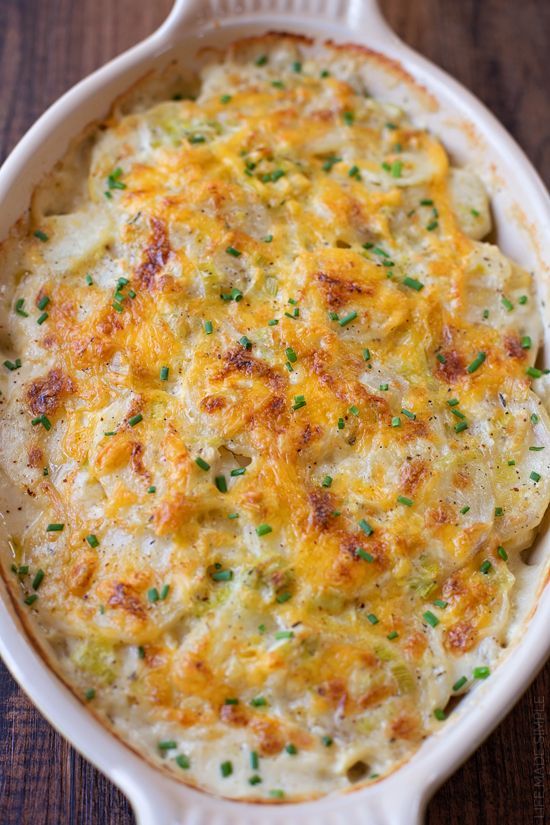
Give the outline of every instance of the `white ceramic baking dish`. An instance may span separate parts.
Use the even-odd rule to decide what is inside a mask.
[[[223,44],[246,35],[275,29],[359,44],[382,53],[387,59],[373,61],[373,91],[383,98],[404,104],[416,120],[434,130],[459,165],[468,163],[477,170],[490,190],[499,246],[536,275],[542,307],[546,307],[550,283],[550,252],[546,240],[550,233],[550,201],[539,178],[519,148],[486,109],[452,79],[403,44],[386,25],[374,0],[177,0],[168,19],[153,35],[84,80],[54,104],[22,139],[0,171],[0,240],[28,206],[31,192],[44,173],[61,157],[69,141],[89,122],[106,114],[112,100],[153,67],[161,67],[175,57],[190,66],[201,44]],[[414,757],[389,777],[360,790],[305,803],[273,806],[241,803],[215,798],[176,782],[148,764],[105,729],[49,668],[23,629],[2,581],[0,585],[0,652],[12,673],[40,710],[69,741],[128,795],[140,825],[277,825],[397,825],[413,825],[421,821],[426,802],[440,783],[475,749],[513,705],[547,658],[550,620],[550,588],[543,589],[548,577],[548,538],[542,530],[534,557],[533,595],[506,656],[494,674],[465,698],[439,733],[428,739]],[[549,311],[545,308],[544,326],[547,349],[550,344]]]

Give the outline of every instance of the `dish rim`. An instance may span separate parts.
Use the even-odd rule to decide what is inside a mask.
[[[539,644],[550,619],[550,588],[539,596],[537,608],[522,637],[516,641],[491,678],[489,700],[487,683],[476,688],[475,700],[450,728],[447,722],[445,738],[433,734],[429,741],[440,740],[419,761],[420,751],[394,773],[379,783],[342,795],[323,797],[315,801],[272,806],[238,802],[205,794],[160,773],[102,727],[47,664],[13,612],[3,581],[0,585],[0,652],[12,674],[48,719],[70,742],[127,794],[135,807],[139,825],[210,821],[215,818],[223,823],[268,822],[288,822],[292,812],[296,822],[309,816],[333,821],[333,815],[346,815],[346,822],[388,822],[411,823],[418,820],[430,794],[478,746],[516,701],[543,664],[550,644]],[[30,162],[44,138],[71,122],[70,114],[78,111],[82,104],[116,77],[125,77],[143,62],[160,60],[190,25],[201,25],[201,0],[177,0],[168,18],[155,33],[75,86],[53,105],[22,138],[0,170],[0,203],[8,202],[16,181],[31,168],[24,187],[30,193],[41,174],[53,165],[47,151],[41,163]],[[550,224],[550,205],[541,180],[521,150],[489,112],[468,91],[399,41],[383,21],[374,0],[351,0],[338,3],[326,0],[325,4],[345,7],[350,39],[359,40],[359,32],[352,32],[352,25],[369,26],[369,39],[375,37],[377,50],[401,62],[410,73],[432,86],[444,84],[465,110],[474,114],[494,132],[494,138],[525,178],[525,190],[531,190],[530,210],[537,213],[536,225],[542,228],[541,236]],[[268,0],[212,1],[206,11],[216,17],[221,11],[234,25],[239,13],[250,18],[259,7],[263,11],[252,21],[270,28],[264,17],[272,16],[271,28],[293,23],[288,10],[292,4]],[[308,0],[296,0],[303,24]],[[360,803],[369,802],[369,813],[360,813]],[[266,6],[280,7],[287,12],[269,11]],[[423,774],[421,783],[413,777]],[[155,788],[149,787],[153,776]],[[125,79],[122,88],[131,84]],[[189,806],[181,811],[182,802]]]

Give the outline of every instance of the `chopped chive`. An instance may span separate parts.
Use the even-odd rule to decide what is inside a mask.
[[[515,466],[516,462],[514,459],[509,459],[507,463],[508,466]]]
[[[172,750],[177,748],[177,742],[173,740],[163,740],[158,743],[158,747],[161,751]]]
[[[266,236],[261,240],[266,243],[271,243],[273,240],[273,234],[272,236],[271,234]]]
[[[437,707],[434,711],[434,717],[439,721],[444,721],[446,720],[446,716],[445,712],[441,709]]]
[[[499,517],[503,516],[504,512],[503,508],[501,507],[495,507],[494,513],[495,517]]]
[[[250,766],[252,770],[258,770],[259,768],[259,757],[257,752],[255,751],[251,751],[250,754]]]
[[[178,766],[182,769],[188,769],[190,766],[190,761],[189,757],[183,754],[180,754],[175,757],[175,761]]]
[[[32,234],[38,239],[43,242],[44,242],[48,241],[49,237],[48,235],[41,230],[37,230]]]
[[[190,144],[201,144],[206,142],[206,138],[204,136],[200,135],[193,135],[188,138]]]
[[[251,776],[248,781],[250,785],[254,786],[255,785],[262,783],[262,779],[258,774]]]
[[[20,575],[24,575],[28,574],[29,570],[29,569],[28,565],[22,565],[18,567],[20,568],[16,568],[15,572],[16,572]]]
[[[46,528],[46,532],[62,532],[64,528],[64,524],[62,523],[49,523]]]
[[[280,594],[276,597],[276,599],[277,603],[282,604],[288,601],[292,598],[292,594],[289,592],[285,592]]]
[[[447,401],[448,406],[453,407],[459,405],[459,399],[455,398],[454,398]]]
[[[36,426],[40,423],[48,432],[52,427],[51,423],[45,414],[37,417],[31,420],[31,425]]]
[[[279,322],[278,319],[272,319],[268,321],[268,326],[273,326],[278,325]]]
[[[38,595],[36,594],[31,594],[24,599],[24,603],[29,606],[33,604],[38,599]]]
[[[467,429],[468,429],[468,423],[464,421],[462,421],[455,425],[454,428],[455,432],[458,433],[462,432]]]
[[[285,88],[284,83],[280,80],[275,80],[271,82],[271,85],[275,88],[279,89],[283,89]]]
[[[322,486],[329,489],[332,484],[333,479],[330,475],[326,475],[323,479],[321,483]]]
[[[444,609],[448,606],[448,602],[438,599],[437,599],[432,603],[436,606],[442,609]]]
[[[429,610],[423,613],[423,617],[430,626],[434,629],[439,623],[439,619]]]
[[[247,350],[251,350],[252,348],[252,343],[249,338],[245,335],[244,335],[239,339],[239,343]]]
[[[155,485],[151,485],[147,490],[148,495],[149,494],[153,494],[156,493],[156,487]]]
[[[269,524],[263,523],[256,527],[256,532],[259,537],[265,536],[266,535],[272,532],[272,528]]]
[[[286,356],[289,362],[294,363],[297,361],[297,356],[294,350],[290,347],[288,347],[285,351]]]
[[[200,457],[198,457],[194,460],[198,467],[205,471],[207,471],[210,469],[210,465],[203,459]]]
[[[400,178],[402,174],[403,164],[401,160],[397,160],[392,163],[391,168],[391,173],[392,177],[396,178]]]
[[[130,418],[127,423],[132,427],[136,426],[139,423],[143,420],[143,416],[140,412]]]
[[[323,746],[327,747],[331,747],[333,744],[333,738],[328,735],[324,735],[321,739]]]
[[[348,176],[360,181],[361,179],[361,175],[359,167],[357,165],[353,165],[349,170],[348,172]]]
[[[115,301],[113,301],[112,304],[112,306],[115,310],[116,311],[120,313],[124,310],[123,306],[119,303]]]
[[[339,320],[339,317],[337,313],[332,311],[328,313],[330,320],[337,321]]]
[[[344,428],[345,424],[344,420],[343,418],[339,418],[337,422],[337,426],[340,430]]]
[[[420,205],[425,206],[433,206],[434,203],[432,199],[423,199],[421,200],[420,201]]]
[[[473,677],[476,679],[487,679],[490,675],[490,668],[486,666],[480,666],[473,669]]]
[[[233,520],[239,518],[239,514],[238,512],[235,512],[228,514],[228,519],[232,519]]]
[[[508,312],[512,311],[514,307],[512,303],[506,296],[502,296],[501,298],[501,302],[504,307]]]
[[[230,471],[230,476],[232,477],[236,477],[244,475],[246,472],[246,467],[237,467],[239,468],[235,468]]]
[[[37,321],[37,325],[41,325],[48,319],[49,315],[47,312],[43,312],[38,318]]]
[[[133,289],[131,289],[128,291],[128,295],[131,299],[135,299],[135,298],[137,294]]]
[[[50,299],[48,296],[44,296],[38,301],[37,306],[37,308],[43,311],[50,301]]]
[[[38,590],[45,575],[43,570],[39,569],[36,573],[33,579],[32,583],[32,587],[35,591]]]
[[[389,640],[393,640],[397,638],[398,638],[399,635],[398,632],[394,630],[389,633],[386,638]]]
[[[281,799],[284,798],[285,794],[283,790],[281,789],[273,789],[269,791],[269,796],[273,798]]]
[[[391,420],[391,426],[395,428],[396,427],[400,427],[401,425],[401,420],[399,416],[393,416]]]
[[[137,649],[137,654],[139,659],[145,659],[146,652],[144,646],[139,645]]]
[[[411,507],[414,505],[414,501],[411,499],[407,497],[401,495],[397,497],[397,502],[398,502],[406,506]]]
[[[290,630],[280,630],[282,631],[278,631],[274,634],[274,638],[277,640],[285,640],[294,638],[294,632]]]
[[[368,348],[363,350],[363,359],[366,363],[367,362],[370,360],[371,356],[369,349]]]
[[[491,562],[487,560],[486,560],[481,564],[480,568],[480,572],[484,574],[488,574],[493,568]]]
[[[460,511],[461,514],[464,515],[470,510],[470,506],[469,505],[465,505]]]
[[[483,310],[482,316],[484,320],[488,319],[490,314],[488,309],[487,308]]]
[[[426,229],[428,231],[432,231],[436,229],[439,225],[437,220],[433,220],[427,224]]]
[[[302,69],[302,64],[300,61],[297,61],[293,62],[292,66],[294,73],[301,73]]]
[[[544,450],[546,448],[543,446],[530,446],[528,451],[532,451],[536,452]]]
[[[524,305],[527,303],[528,299],[529,298],[525,295],[523,295],[518,298],[518,303],[522,305]]]
[[[85,692],[84,696],[86,700],[86,701],[90,701],[94,699],[96,695],[96,692],[94,688],[90,688],[85,691]]]
[[[532,340],[530,336],[523,336],[521,339],[521,347],[526,350],[531,349],[532,344]]]
[[[257,696],[259,697],[255,697],[250,700],[250,705],[254,707],[263,707],[267,705],[267,700],[262,696]]]
[[[90,546],[90,547],[95,548],[99,547],[99,542],[95,534],[88,534],[90,535],[86,536],[86,540]]]
[[[368,536],[370,536],[374,531],[372,527],[370,525],[365,519],[361,519],[358,523],[358,525],[364,533]]]
[[[446,358],[441,353],[437,353],[436,356],[436,358],[440,363],[445,364],[446,362]]]
[[[215,477],[215,485],[221,493],[227,493],[227,483],[226,479],[224,475],[219,475]]]
[[[403,414],[411,420],[415,420],[416,418],[416,414],[402,407],[401,412]]]
[[[255,64],[258,66],[263,66],[267,64],[268,59],[267,55],[261,55],[256,59]]]
[[[168,584],[164,584],[159,594],[159,600],[164,601],[167,597],[169,593],[170,589],[170,585]]]
[[[20,359],[16,359],[15,363],[8,360],[7,360],[3,362],[3,366],[10,371],[14,371],[20,368],[21,367],[21,363]]]
[[[420,291],[424,288],[424,284],[416,279],[415,279],[408,276],[403,279],[403,284],[416,291]]]
[[[217,582],[225,582],[233,580],[233,571],[228,569],[229,570],[221,570],[215,571],[212,575],[212,579]]]
[[[338,320],[339,325],[342,327],[346,326],[349,323],[357,318],[357,312],[353,311]]]
[[[15,312],[19,315],[23,317],[29,317],[27,312],[23,309],[25,300],[24,298],[19,298],[15,303]]]
[[[227,94],[225,94],[220,97],[220,101],[222,104],[226,104],[230,102],[232,98],[231,95]]]
[[[539,422],[539,416],[533,413],[530,417],[531,422],[535,425]]]
[[[358,546],[355,550],[355,551],[358,557],[369,563],[375,562],[374,561],[374,557],[369,553],[362,548]]]
[[[343,113],[343,119],[345,124],[349,126],[353,125],[355,118],[354,113],[350,111],[347,111]]]
[[[164,381],[168,380],[169,372],[169,367],[167,366],[163,366],[160,371],[160,381]]]
[[[468,681],[466,676],[461,676],[455,683],[452,687],[452,690],[455,692],[459,691],[467,682]]]
[[[154,587],[148,590],[147,594],[148,600],[152,603],[156,603],[159,599],[159,593],[156,587]]]
[[[480,351],[474,360],[470,363],[466,369],[469,374],[473,373],[483,364],[486,359],[486,352]]]
[[[289,754],[291,755],[295,755],[299,752],[298,751],[297,747],[292,743],[288,743],[285,747],[285,751]]]
[[[228,246],[225,251],[226,251],[226,253],[232,256],[237,258],[241,256],[242,252],[232,246]]]
[[[451,409],[451,413],[456,417],[463,420],[467,417],[462,413],[462,412],[457,409],[452,408],[454,409]]]
[[[507,561],[508,559],[508,555],[504,547],[500,546],[497,549],[497,553],[502,560]]]
[[[305,406],[307,404],[303,395],[297,395],[294,400],[294,404],[292,405],[292,409],[295,411]]]
[[[359,412],[359,408],[355,405],[351,405],[349,408],[349,412],[356,417],[359,416],[360,410]]]
[[[375,625],[380,622],[379,621],[378,617],[374,614],[370,612],[367,616],[368,621],[373,625]]]
[[[389,389],[389,384],[387,383],[382,383],[379,385],[379,389],[382,391],[388,391]]]
[[[529,476],[531,480],[533,480],[535,483],[541,480],[541,475],[535,471],[532,471]]]
[[[335,156],[331,156],[326,159],[322,165],[322,169],[327,172],[331,171],[334,165],[341,162],[342,158]]]

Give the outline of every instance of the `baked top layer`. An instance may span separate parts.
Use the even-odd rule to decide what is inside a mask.
[[[403,762],[433,729],[441,727],[449,700],[489,675],[503,648],[523,582],[520,551],[529,546],[549,501],[548,414],[532,386],[542,330],[531,276],[483,239],[491,228],[486,190],[472,171],[453,169],[439,140],[410,123],[403,112],[368,96],[368,73],[359,51],[310,47],[290,37],[270,36],[238,44],[161,102],[145,97],[129,112],[120,104],[107,121],[86,134],[35,193],[28,225],[19,226],[0,252],[5,282],[1,326],[7,352],[0,401],[1,462],[10,487],[25,497],[21,511],[5,508],[11,534],[10,583],[67,680],[98,714],[139,751],[191,783],[226,796],[282,801],[315,796],[377,778]]]

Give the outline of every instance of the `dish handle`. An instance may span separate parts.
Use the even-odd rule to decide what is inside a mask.
[[[219,20],[238,20],[250,22],[261,22],[264,18],[268,26],[276,26],[278,20],[288,22],[294,18],[301,21],[314,20],[318,17],[346,24],[352,32],[361,28],[366,29],[378,40],[397,39],[385,20],[379,9],[378,0],[343,0],[287,0],[175,0],[169,15],[155,35],[161,38],[176,39],[189,28],[208,28]]]

